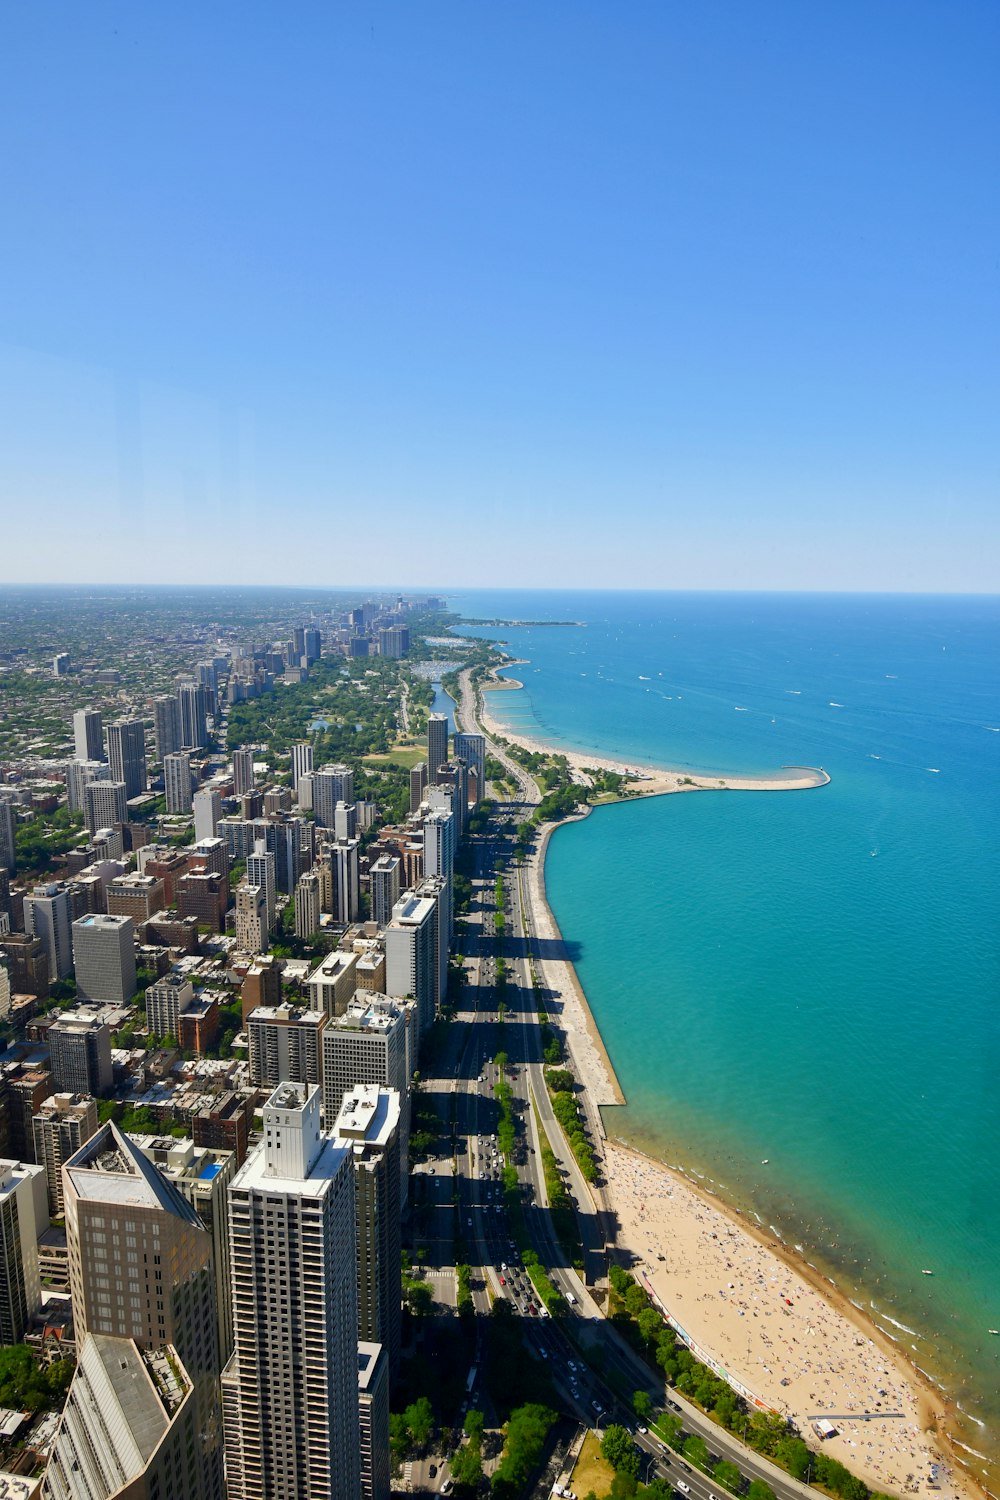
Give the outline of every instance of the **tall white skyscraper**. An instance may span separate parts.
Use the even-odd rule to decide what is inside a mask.
[[[266,906],[268,933],[273,929],[276,910],[276,893],[275,860],[274,854],[268,851],[264,840],[260,839],[255,841],[253,852],[247,857],[246,868],[246,876],[248,884],[258,886],[264,891]]]
[[[193,794],[192,802],[196,841],[200,841],[217,836],[222,807],[220,792],[212,788],[204,788]]]
[[[41,1305],[41,1287],[37,1248],[38,1236],[47,1228],[48,1202],[44,1167],[0,1159],[0,1346],[21,1344],[28,1321]],[[354,1329],[354,1351],[356,1357],[357,1333]]]
[[[400,1351],[401,1301],[400,1095],[372,1084],[357,1084],[345,1094],[332,1130],[335,1142],[352,1150],[356,1189],[359,1340],[381,1343],[387,1351],[391,1368],[396,1368]]]
[[[75,757],[80,760],[104,761],[105,757],[103,736],[102,717],[100,711],[88,708],[76,711],[73,715],[73,725]]]
[[[293,790],[297,792],[300,776],[313,772],[313,746],[308,743],[299,743],[291,746],[291,766]]]
[[[318,875],[314,872],[308,870],[300,879],[295,889],[295,931],[297,936],[305,940],[311,939],[320,928],[320,883]]]
[[[42,939],[48,952],[50,976],[54,979],[68,977],[72,971],[72,925],[73,917],[71,896],[65,885],[57,883],[36,886],[31,896],[24,897],[25,932]]]
[[[190,755],[186,752],[175,752],[165,756],[163,761],[165,789],[166,811],[170,814],[182,814],[192,811],[192,788]]]
[[[354,803],[354,772],[345,765],[327,765],[313,772],[312,792],[315,820],[319,826],[333,829],[335,821],[335,811],[338,802]]]
[[[320,1131],[320,1089],[289,1083],[278,1086],[263,1108],[264,1142],[250,1155],[230,1186],[230,1238],[233,1285],[235,1352],[222,1376],[228,1494],[231,1500],[355,1500],[360,1491],[355,1190],[351,1153]]]
[[[396,998],[411,997],[417,1002],[419,1030],[423,1033],[435,1020],[438,977],[436,958],[436,906],[433,900],[417,896],[412,890],[402,896],[394,909],[392,919],[385,931],[386,965],[386,992]]]
[[[126,788],[126,801],[147,791],[148,784],[146,768],[144,722],[139,719],[119,720],[108,726],[108,756],[113,779],[124,783]]]
[[[66,764],[67,803],[69,812],[86,812],[85,801],[85,787],[92,782],[111,779],[110,767],[103,761],[73,759]]]

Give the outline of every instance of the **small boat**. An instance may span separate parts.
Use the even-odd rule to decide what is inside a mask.
[[[987,1330],[990,1335],[996,1336],[1000,1335],[1000,1330],[991,1328]]]
[[[931,1276],[935,1273],[929,1269],[922,1269],[922,1274],[926,1276]]]
[[[766,1159],[762,1159],[761,1165],[768,1165],[770,1160],[765,1158]]]

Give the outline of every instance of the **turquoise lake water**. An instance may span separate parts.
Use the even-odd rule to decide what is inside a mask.
[[[841,1281],[976,1420],[968,1440],[992,1456],[1000,1455],[1000,1341],[986,1331],[1000,1322],[1000,609],[996,598],[510,593],[456,595],[450,605],[468,616],[582,621],[585,627],[494,630],[527,665],[511,669],[525,690],[493,695],[490,709],[508,727],[566,745],[653,764],[732,773],[821,764],[834,778],[827,788],[789,793],[703,792],[607,807],[555,834],[545,868],[550,900],[565,937],[579,945],[578,972],[629,1103],[606,1113],[608,1130],[707,1177]]]

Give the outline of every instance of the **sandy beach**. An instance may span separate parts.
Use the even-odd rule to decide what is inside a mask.
[[[929,1429],[946,1418],[944,1403],[931,1387],[922,1385],[904,1357],[817,1273],[812,1274],[777,1242],[753,1231],[741,1218],[678,1173],[611,1140],[605,1146],[611,1192],[621,1225],[620,1239],[638,1260],[635,1268],[672,1318],[740,1384],[797,1424],[808,1441],[816,1442],[810,1422],[827,1415],[839,1432],[823,1446],[875,1489],[912,1494],[925,1487],[932,1462],[942,1463],[941,1495],[974,1495],[981,1493],[962,1470],[949,1465]],[[862,1413],[892,1413],[866,1421]]]

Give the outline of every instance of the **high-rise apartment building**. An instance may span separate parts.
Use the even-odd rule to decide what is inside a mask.
[[[75,759],[66,763],[67,804],[69,812],[86,814],[86,804],[85,797],[87,785],[94,781],[110,780],[111,776],[110,768],[105,761]]]
[[[269,927],[267,919],[267,904],[265,891],[260,886],[253,886],[243,883],[236,890],[235,933],[238,946],[245,953],[265,953],[269,946]]]
[[[84,1339],[42,1483],[42,1500],[154,1500],[183,1496],[185,1500],[212,1500],[219,1493],[199,1463],[198,1418],[195,1388],[176,1349],[168,1344],[156,1350],[142,1350],[134,1340],[88,1333]]]
[[[89,832],[93,835],[99,830],[126,823],[128,814],[126,805],[127,789],[123,781],[102,778],[86,781],[83,790],[83,808]]]
[[[269,852],[265,840],[255,840],[253,852],[247,857],[246,868],[246,877],[248,885],[260,887],[264,891],[265,897],[267,928],[268,934],[273,930],[276,912],[276,896],[275,859],[273,853]]]
[[[332,1130],[334,1142],[351,1150],[355,1176],[357,1237],[358,1313],[358,1340],[382,1343],[388,1354],[391,1370],[397,1366],[400,1350],[401,1308],[400,1095],[372,1084],[356,1084],[345,1095]]]
[[[0,1347],[21,1344],[29,1321],[41,1304],[41,1287],[37,1247],[38,1237],[48,1225],[48,1208],[45,1173],[42,1166],[0,1159]]]
[[[177,753],[181,748],[181,732],[180,709],[178,699],[173,695],[164,694],[156,697],[153,702],[154,720],[154,742],[156,759],[162,763],[167,755]]]
[[[354,773],[346,765],[324,765],[312,773],[312,797],[316,823],[321,827],[333,829],[337,802],[354,803]]]
[[[111,1121],[107,1123],[63,1166],[63,1180],[72,1303],[77,1338],[89,1333],[133,1340],[144,1351],[159,1351],[172,1344],[192,1381],[196,1412],[195,1443],[191,1457],[201,1488],[195,1491],[211,1500],[223,1500],[220,1410],[218,1395],[219,1358],[212,1237],[182,1194]]]
[[[431,900],[434,904],[435,1003],[437,1010],[444,1004],[447,992],[451,921],[451,882],[440,876],[427,876],[417,885],[415,893],[419,898]]]
[[[96,913],[80,918],[71,925],[74,967],[79,998],[124,1005],[131,1003],[136,991],[136,970],[133,921],[130,916]]]
[[[291,746],[291,769],[293,790],[297,792],[299,784],[299,780],[302,775],[312,773],[313,769],[313,746],[309,743],[298,743]]]
[[[346,1093],[356,1084],[368,1084],[395,1091],[400,1098],[401,1168],[404,1184],[407,1171],[411,1108],[410,1081],[415,1060],[411,1055],[410,1013],[406,1004],[381,995],[360,997],[341,1014],[329,1020],[323,1036],[323,1087],[324,1121],[331,1123],[336,1120]]]
[[[391,1480],[389,1437],[389,1364],[387,1356],[381,1345],[365,1341],[358,1341],[359,1425],[361,1449],[361,1500],[389,1500]]]
[[[207,744],[207,701],[205,688],[201,683],[186,682],[179,685],[177,694],[180,725],[180,748],[195,749],[203,749]]]
[[[193,794],[192,805],[196,840],[200,841],[217,837],[222,808],[220,792],[213,788],[203,788]]]
[[[370,870],[371,915],[373,920],[381,927],[386,927],[391,919],[393,910],[399,898],[401,886],[401,860],[396,856],[384,855],[375,861]]]
[[[303,634],[304,653],[308,666],[320,659],[322,650],[322,639],[321,632],[316,627],[307,627]]]
[[[341,1014],[347,1009],[356,989],[356,974],[358,954],[338,949],[325,955],[306,980],[310,1009],[324,1012],[330,1017]]]
[[[320,930],[320,881],[318,875],[308,870],[300,879],[295,889],[295,935],[307,942]]]
[[[93,1017],[69,1011],[60,1015],[47,1031],[52,1078],[57,1092],[101,1096],[110,1090],[113,1081],[110,1030],[109,1026]]]
[[[409,811],[413,813],[417,812],[423,802],[427,785],[428,775],[427,762],[423,761],[411,768],[409,778]]]
[[[73,912],[71,895],[65,884],[54,882],[36,886],[32,894],[24,898],[24,920],[26,933],[40,938],[45,944],[49,960],[50,978],[55,979],[67,978],[72,972],[72,928]]]
[[[190,756],[188,752],[176,752],[166,755],[163,762],[166,810],[168,814],[182,814],[192,812],[192,784]]]
[[[237,797],[253,792],[255,783],[254,772],[254,758],[252,748],[239,748],[234,750],[232,755],[234,792]]]
[[[223,1375],[228,1500],[354,1500],[360,1493],[360,1463],[355,1226],[355,1191],[351,1154],[321,1132],[319,1089],[288,1083],[275,1090],[263,1109],[264,1142],[251,1154],[229,1188],[235,1352]]]
[[[73,713],[74,754],[77,760],[103,761],[105,757],[102,718],[100,711],[90,708],[84,708]]]
[[[249,1046],[249,1064],[251,1081],[255,1086],[273,1088],[284,1082],[321,1084],[323,1063],[322,1036],[327,1020],[326,1014],[303,1007],[281,1005],[274,1007],[261,1006],[252,1011],[246,1023]]]
[[[485,795],[485,776],[486,742],[483,734],[455,732],[453,739],[453,752],[456,759],[462,759],[474,774],[474,795],[470,792],[469,802],[477,805]]]
[[[181,974],[170,972],[163,975],[147,988],[145,996],[147,1026],[150,1034],[157,1037],[172,1037],[177,1039],[179,1034],[180,1018],[195,1001],[195,993],[192,981]]]
[[[394,909],[392,918],[385,931],[387,993],[393,997],[412,997],[417,1003],[419,1030],[424,1032],[435,1020],[438,979],[436,959],[435,927],[437,915],[434,901],[410,891],[402,896]]]
[[[57,1093],[45,1100],[32,1121],[35,1162],[44,1169],[50,1214],[60,1216],[64,1211],[62,1166],[98,1130],[99,1120],[96,1101],[89,1095]]]
[[[352,839],[356,836],[357,824],[356,804],[338,801],[335,808],[333,830],[336,839],[341,840]]]
[[[0,799],[0,869],[13,873],[16,868],[15,819],[13,807],[11,803],[5,799]]]
[[[449,724],[447,714],[431,713],[428,718],[427,735],[427,749],[428,785],[437,784],[441,766],[448,760],[448,748]]]
[[[360,899],[360,847],[357,839],[337,839],[328,849],[332,883],[331,911],[335,922],[345,925],[358,920],[361,914]]]
[[[126,801],[145,792],[148,787],[145,750],[145,726],[141,719],[118,720],[107,727],[108,758],[111,768],[112,780],[125,783]]]

